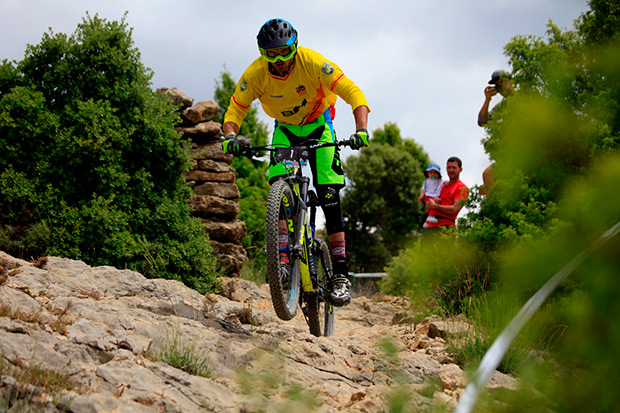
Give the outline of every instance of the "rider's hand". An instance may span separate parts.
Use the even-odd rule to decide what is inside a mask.
[[[369,135],[367,129],[358,129],[355,134],[354,133],[351,137],[351,148],[354,149],[359,149],[363,147],[367,147],[369,143]]]
[[[234,156],[238,156],[240,153],[240,148],[238,140],[237,140],[235,135],[231,135],[226,138],[226,139],[222,144],[222,148],[224,153],[227,154],[231,154]]]

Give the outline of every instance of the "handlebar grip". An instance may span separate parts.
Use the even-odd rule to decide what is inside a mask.
[[[352,149],[354,149],[354,138],[351,137],[351,138],[341,141],[341,145],[343,146],[347,146],[351,148]]]
[[[252,147],[249,145],[240,145],[239,150],[239,156],[242,156],[247,158],[251,158],[254,156],[254,152]]]

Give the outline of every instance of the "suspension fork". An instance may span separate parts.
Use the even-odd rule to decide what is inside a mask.
[[[308,209],[307,205],[308,199],[308,190],[310,178],[302,176],[298,177],[299,201],[296,206],[296,214],[297,218],[295,232],[297,236],[293,249],[293,256],[300,261],[301,278],[303,290],[310,293],[314,290],[310,274],[310,249],[312,245],[312,234],[308,219]]]

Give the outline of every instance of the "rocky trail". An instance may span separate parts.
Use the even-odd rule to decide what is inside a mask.
[[[236,278],[225,279],[222,294],[204,296],[176,281],[146,278],[136,272],[108,267],[91,267],[80,261],[51,257],[37,266],[0,252],[0,410],[27,406],[42,411],[103,412],[195,412],[317,411],[386,412],[395,400],[406,400],[406,411],[422,411],[428,408],[445,407],[448,411],[454,408],[467,383],[466,376],[446,351],[446,338],[470,328],[464,320],[443,320],[435,316],[418,324],[406,323],[409,307],[406,299],[386,296],[355,297],[351,305],[336,311],[336,333],[334,337],[313,337],[301,313],[292,321],[279,321],[272,309],[268,287]],[[199,361],[204,374],[191,374],[164,361],[162,355],[171,354]],[[497,371],[489,384],[490,388],[514,388],[516,380]],[[49,378],[46,382],[32,382],[26,373],[34,371]],[[52,385],[67,380],[72,384],[61,386]]]

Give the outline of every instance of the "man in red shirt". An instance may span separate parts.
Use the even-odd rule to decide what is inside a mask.
[[[426,211],[433,209],[437,209],[436,216],[438,223],[428,223],[428,229],[446,226],[456,226],[456,219],[465,202],[468,195],[468,188],[460,179],[460,174],[462,171],[462,161],[457,157],[448,158],[446,170],[449,180],[443,185],[439,199],[435,198],[428,201],[426,205]]]

